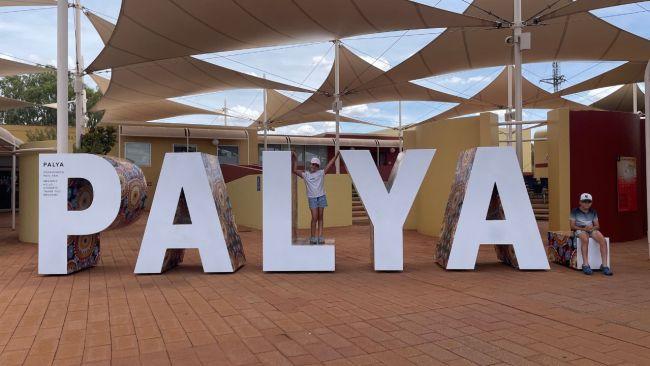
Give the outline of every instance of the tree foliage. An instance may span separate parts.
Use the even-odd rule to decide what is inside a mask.
[[[24,125],[56,125],[56,109],[46,107],[42,105],[56,103],[56,69],[50,67],[51,71],[41,73],[6,77],[0,80],[0,95],[6,97],[25,101],[36,104],[36,106],[0,112],[1,119],[5,124]],[[99,100],[101,93],[85,85],[86,90],[88,111]],[[88,127],[95,126],[101,119],[101,113],[88,113]],[[74,103],[68,103],[68,120],[71,125],[75,125],[75,110]],[[68,102],[75,99],[72,76],[71,76],[68,83]]]
[[[117,140],[117,131],[115,127],[111,126],[106,127],[102,126],[94,126],[89,128],[87,132],[82,136],[81,143],[81,147],[76,151],[79,152],[97,154],[105,155],[109,153]]]

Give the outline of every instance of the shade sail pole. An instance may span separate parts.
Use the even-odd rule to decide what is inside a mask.
[[[513,105],[513,65],[507,65],[508,89],[508,107],[505,120],[508,122],[512,121]],[[512,147],[512,126],[510,123],[507,127],[507,141],[508,139],[507,145]]]
[[[645,85],[645,168],[646,184],[645,186],[646,190],[646,205],[648,224],[648,229],[650,232],[650,59],[645,68],[645,75],[644,79]],[[650,258],[650,235],[648,235],[648,255]]]
[[[224,126],[228,126],[227,116],[228,112],[227,105],[227,98],[224,97],[224,106],[223,110],[224,114]]]
[[[515,66],[514,75],[515,121],[521,122],[523,118],[522,74],[522,60],[521,39],[523,23],[522,22],[522,17],[521,0],[514,0],[514,23],[513,27],[514,31],[513,35],[514,51],[514,68]],[[521,170],[523,171],[523,132],[522,125],[517,125],[515,128],[516,152],[519,162]]]
[[[14,231],[16,228],[16,183],[17,178],[16,169],[16,143],[14,139],[13,144],[12,162],[11,181],[11,202],[12,222],[11,226]]]
[[[57,153],[68,153],[68,4],[67,0],[58,0],[57,5]]]
[[[335,155],[339,153],[340,149],[340,111],[341,107],[340,92],[340,40],[334,40],[335,50],[335,100],[333,108],[335,112],[335,125],[336,129],[335,140]],[[339,159],[336,159],[335,164],[336,174],[340,174],[340,163]]]
[[[638,113],[638,105],[637,100],[638,96],[637,91],[637,85],[638,84],[634,83],[632,85],[632,89],[633,107],[633,113]]]
[[[267,89],[264,89],[264,117],[263,119],[264,123],[263,127],[264,131],[264,151],[267,151],[268,145],[268,117],[267,110],[268,94]]]
[[[75,28],[75,49],[76,61],[74,87],[75,95],[75,145],[78,150],[81,145],[81,137],[83,129],[86,124],[86,95],[83,80],[84,60],[81,45],[81,16],[82,10],[80,0],[75,0],[74,4],[75,12],[74,22]]]
[[[399,148],[399,152],[403,152],[403,139],[402,118],[402,102],[401,99],[398,103],[398,128]]]

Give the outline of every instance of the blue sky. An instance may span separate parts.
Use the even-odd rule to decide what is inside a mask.
[[[314,44],[240,51],[198,56],[210,62],[257,75],[265,74],[268,78],[287,83],[303,83],[313,88],[319,87],[329,71],[333,62],[333,50],[330,42]],[[56,65],[56,11],[54,7],[36,8],[6,7],[0,9],[0,57],[10,58],[42,64]],[[389,68],[403,61],[436,37],[443,29],[412,30],[400,38],[404,31],[354,37],[342,41],[356,53],[371,61],[380,56],[375,65],[384,68]],[[231,114],[256,118],[263,110],[261,89],[223,92],[179,98],[179,102],[210,109],[222,108],[226,99]],[[496,77],[501,68],[487,68],[438,76],[422,81],[422,85],[452,94],[468,97],[478,92]],[[599,10],[593,13],[609,23],[650,40],[650,28],[647,24],[650,13],[650,1]],[[370,104],[346,108],[343,114],[387,126],[396,126],[398,118],[397,102]],[[621,64],[613,62],[562,62],[561,67],[568,80],[564,87],[580,82]],[[453,106],[453,104],[430,102],[403,102],[403,124],[409,124],[429,118]],[[101,40],[85,17],[82,25],[83,39],[83,51],[86,63],[90,63],[103,47]],[[120,0],[82,0],[82,5],[114,23],[120,8]],[[539,83],[539,79],[551,77],[551,63],[539,63],[524,65],[524,76],[544,89],[551,90],[551,85]],[[330,122],[299,125],[278,129],[277,133],[302,134],[314,134],[334,130],[334,124]],[[464,0],[421,0],[420,2],[461,13],[468,5]],[[577,102],[588,104],[611,93],[615,88],[608,88],[574,95],[569,98]],[[223,118],[211,116],[185,116],[171,120],[186,123],[224,124]],[[342,124],[342,132],[369,132],[377,128],[350,124]],[[527,119],[540,119],[546,116],[546,110],[526,110],[523,116]],[[70,65],[73,65],[74,39],[72,19],[70,15]],[[248,125],[250,120],[229,118],[229,124]],[[305,99],[308,95],[293,94],[295,99]],[[87,83],[92,85],[92,81],[88,78]]]

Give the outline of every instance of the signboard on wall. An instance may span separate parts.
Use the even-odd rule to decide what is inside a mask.
[[[617,182],[618,204],[618,212],[633,212],[638,210],[637,187],[637,174],[636,157],[619,157],[617,164]]]

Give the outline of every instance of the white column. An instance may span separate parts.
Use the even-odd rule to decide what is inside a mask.
[[[224,126],[226,126],[228,125],[227,120],[228,109],[227,108],[227,100],[224,96],[224,106],[223,110],[224,114]]]
[[[11,178],[11,202],[12,222],[11,226],[13,231],[16,229],[16,182],[17,178],[16,171],[16,143],[17,142],[13,141],[12,165]]]
[[[520,43],[523,25],[522,21],[521,0],[514,0],[514,23],[513,27],[514,31],[513,35],[514,51],[514,62],[515,72],[514,77],[515,119],[517,122],[521,122],[523,118],[523,107],[522,84],[522,62],[521,43]],[[516,151],[520,166],[523,171],[523,134],[522,125],[518,124],[515,129],[516,141]]]
[[[76,61],[74,87],[75,95],[75,144],[76,148],[80,148],[82,131],[86,123],[86,95],[83,80],[84,60],[81,45],[81,15],[82,11],[81,7],[80,0],[75,0],[74,6],[75,10],[74,24],[75,26],[75,47]]]
[[[505,120],[508,122],[512,121],[513,101],[513,65],[507,65],[508,89],[508,107],[506,116]],[[512,147],[512,126],[510,123],[507,127],[507,141],[508,139],[507,145]]]
[[[58,0],[57,5],[57,153],[68,153],[68,4],[67,0]]]
[[[334,41],[335,49],[335,100],[334,105],[336,130],[335,143],[335,154],[338,154],[340,147],[340,112],[341,108],[340,91],[340,54],[339,56],[340,48],[340,43],[339,39]],[[335,162],[336,174],[340,174],[340,161],[338,158]]]
[[[632,85],[633,93],[632,91],[633,97],[632,95],[633,101],[633,113],[638,113],[638,108],[637,97],[638,99],[637,90],[637,83],[635,82],[636,83],[632,83]]]
[[[267,136],[268,138],[268,119],[267,108],[268,96],[267,89],[264,89],[264,113],[263,111],[264,117],[264,126],[263,124],[264,132],[264,151],[267,151],[268,145]]]
[[[398,103],[398,112],[399,116],[398,121],[398,127],[399,147],[399,152],[403,152],[403,139],[402,118],[402,104],[401,99]]]
[[[646,192],[646,205],[648,224],[648,231],[650,231],[650,60],[648,60],[648,64],[645,69],[645,79],[644,77],[645,85],[645,162]],[[648,250],[650,250],[650,235],[648,235]],[[648,255],[650,256],[650,251]]]

